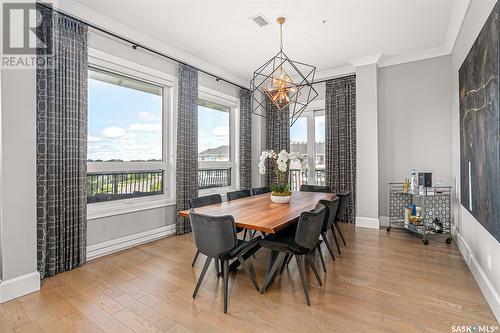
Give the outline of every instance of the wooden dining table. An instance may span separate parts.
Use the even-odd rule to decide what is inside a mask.
[[[235,220],[236,226],[247,229],[260,231],[269,234],[275,233],[292,223],[299,217],[301,212],[314,209],[319,200],[325,199],[330,200],[334,195],[330,193],[310,192],[293,192],[289,204],[279,204],[271,202],[270,193],[263,194],[220,203],[202,207],[195,209],[196,213],[216,216],[227,215],[232,215]],[[189,217],[189,210],[184,210],[179,212],[180,217]]]
[[[331,193],[311,192],[298,191],[293,193],[290,202],[286,204],[279,204],[271,202],[270,193],[247,197],[201,207],[195,209],[196,213],[215,216],[228,215],[232,215],[235,220],[236,226],[251,230],[261,231],[266,234],[273,234],[295,222],[302,212],[314,209],[319,200],[325,199],[330,201],[335,195]],[[242,256],[245,260],[251,256],[260,249],[260,245],[258,244]],[[230,271],[236,270],[240,264],[239,260],[235,260],[229,267]],[[181,217],[189,218],[189,210],[184,210],[178,213]],[[277,256],[271,255],[271,265]]]

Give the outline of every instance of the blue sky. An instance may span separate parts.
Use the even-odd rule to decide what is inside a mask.
[[[99,159],[103,160],[120,159],[125,161],[158,159],[162,159],[162,101],[161,96],[89,78],[89,92],[88,149],[88,159],[94,160]],[[229,145],[229,113],[214,110],[199,106],[199,151],[224,145]]]
[[[299,117],[291,128],[290,131],[290,141],[295,142],[303,143],[307,142],[307,117]],[[315,116],[315,142],[324,142],[325,138],[325,120],[324,116]]]
[[[229,145],[229,113],[208,108],[203,106],[199,106],[198,111],[198,126],[199,130],[198,145],[198,152],[202,152],[209,148],[215,148],[224,145]]]
[[[120,159],[125,161],[136,160],[162,159],[162,100],[161,96],[100,81],[93,79],[89,79],[88,149],[88,159],[99,160]]]

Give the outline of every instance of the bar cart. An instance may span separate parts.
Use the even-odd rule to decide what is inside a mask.
[[[402,183],[389,183],[389,225],[387,228],[388,233],[394,227],[403,229],[422,238],[423,244],[428,245],[430,237],[434,235],[448,235],[445,241],[448,245],[452,242],[451,227],[451,187],[447,186],[431,187],[421,188],[413,190],[408,189],[405,193]]]

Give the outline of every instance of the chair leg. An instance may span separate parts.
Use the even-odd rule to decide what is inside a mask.
[[[293,257],[293,255],[291,255],[288,259],[288,261],[286,263],[286,267],[288,267],[288,266],[291,261]]]
[[[228,301],[228,272],[229,274],[228,260],[224,260],[223,263],[223,269],[224,289],[224,313],[227,313]]]
[[[316,248],[319,254],[319,255],[322,265],[324,271],[326,274],[326,267],[322,253],[320,243],[319,241]]]
[[[276,272],[278,268],[283,261],[285,256],[285,253],[278,253],[277,257],[269,271],[267,272],[263,285],[260,290],[260,293],[263,294],[275,275]]]
[[[290,259],[291,254],[286,254],[284,258],[283,262],[281,266],[280,272],[280,276],[282,274]]]
[[[326,233],[321,233],[322,238],[333,260],[335,261],[335,258],[334,253],[326,236]]]
[[[247,233],[247,229],[244,229],[243,241],[244,240],[246,240]]]
[[[315,266],[313,261],[309,255],[306,255],[305,258],[306,261],[310,267],[314,274],[320,286],[322,286],[322,282],[319,274]]]
[[[259,287],[257,282],[256,279],[255,271],[253,267],[253,263],[252,262],[248,260],[244,260],[244,259],[241,255],[237,255],[239,256],[237,257],[243,267],[245,272],[253,284],[257,291],[259,291]]]
[[[340,245],[337,238],[335,230],[332,225],[331,232],[332,230],[332,236],[337,248],[339,255],[341,255]]]
[[[192,266],[193,268],[195,264],[200,253],[200,252],[201,251],[197,250],[192,262]]]
[[[301,255],[295,255],[296,260],[299,272],[302,285],[306,300],[308,306],[310,306],[310,301],[309,297],[305,280],[304,267],[303,265],[304,263]]]
[[[347,246],[345,239],[341,230],[340,225],[338,222],[334,222],[335,227],[338,231],[341,238],[343,242],[344,246]]]
[[[214,259],[215,268],[216,270],[216,275],[218,279],[220,276],[220,261],[218,259]]]
[[[194,291],[192,297],[195,298],[201,284],[208,268],[210,264],[212,259],[211,257],[207,257],[201,273]]]

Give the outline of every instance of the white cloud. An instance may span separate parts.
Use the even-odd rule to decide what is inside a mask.
[[[88,138],[88,142],[98,142],[102,141],[102,138],[97,136],[93,136],[89,135]]]
[[[130,131],[139,132],[157,132],[162,130],[162,125],[159,123],[149,124],[138,123],[134,124],[131,124],[129,128]]]
[[[117,138],[122,137],[125,133],[125,129],[117,127],[108,127],[102,130],[103,137],[104,136],[108,138]]]
[[[217,137],[225,137],[229,136],[229,131],[228,127],[220,126],[218,127],[217,127],[212,130],[212,134],[216,136]]]
[[[141,120],[152,120],[156,118],[157,117],[153,114],[149,112],[144,111],[140,111],[138,114],[138,118]]]

